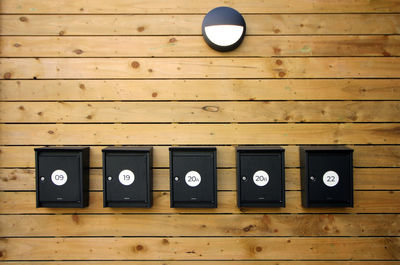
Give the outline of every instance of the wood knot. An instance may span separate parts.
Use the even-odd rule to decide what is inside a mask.
[[[262,251],[262,247],[258,246],[255,248],[256,252],[261,252]]]
[[[24,106],[20,105],[22,106],[19,106],[19,110],[25,110]]]
[[[170,38],[169,41],[169,43],[174,43],[178,40],[175,38]]]
[[[79,88],[83,90],[84,88],[85,90],[85,85],[84,84],[80,84],[79,87]]]
[[[283,64],[282,60],[278,59],[277,61],[276,59],[276,64],[278,65],[282,65]]]
[[[278,34],[279,33],[281,32],[280,29],[274,29],[274,33]]]
[[[84,52],[80,49],[76,49],[75,51],[74,49],[74,53],[78,54],[79,55],[83,53]]]
[[[290,238],[288,241],[287,239],[287,243],[291,243],[291,242]]]
[[[38,112],[37,115],[42,116],[43,113],[42,112]]]
[[[6,72],[4,75],[4,79],[10,79],[12,75],[11,74],[10,72]]]
[[[244,233],[245,232],[249,232],[254,226],[252,225],[250,225],[243,228]]]
[[[162,244],[166,245],[170,244],[169,243],[168,239],[163,239],[162,242]]]
[[[388,52],[386,51],[385,51],[381,54],[383,54],[383,56],[388,57],[392,55]]]
[[[202,110],[210,112],[217,112],[219,111],[219,107],[217,106],[206,106],[202,107]]]
[[[18,19],[22,22],[27,22],[28,20],[28,18],[23,16]]]
[[[142,26],[141,26],[137,28],[138,33],[139,32],[143,32],[145,28]]]
[[[276,54],[277,55],[281,53],[281,49],[277,47],[275,47],[273,48],[274,54]]]
[[[92,119],[92,115],[88,115],[87,114],[86,119]]]
[[[4,252],[0,251],[0,257],[3,257],[3,253]]]
[[[73,221],[75,224],[79,224],[79,216],[75,214],[74,214],[71,216]]]
[[[151,69],[148,69],[149,74],[150,73],[153,72],[153,69],[149,68]]]
[[[84,11],[84,8],[80,8],[80,11]]]
[[[158,96],[158,93],[157,92],[153,92],[152,94],[152,98],[153,96],[154,98]]]
[[[284,72],[279,72],[279,76],[282,77],[283,77],[287,74]]]
[[[139,62],[135,61],[134,60],[131,64],[132,68],[138,68],[140,66]]]
[[[65,31],[60,31],[59,34],[61,36],[65,35]]]
[[[22,45],[20,43],[16,43],[15,42],[14,47],[20,47]]]
[[[54,131],[50,130],[49,129],[48,134],[54,134]]]
[[[143,250],[143,246],[139,244],[139,245],[136,246],[136,250],[139,251]]]

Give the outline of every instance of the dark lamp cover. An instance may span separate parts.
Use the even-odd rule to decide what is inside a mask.
[[[203,37],[208,45],[212,48],[218,51],[230,51],[238,47],[241,43],[245,35],[246,29],[246,24],[244,19],[242,15],[237,11],[229,7],[217,7],[209,12],[205,17],[202,24],[202,31]]]

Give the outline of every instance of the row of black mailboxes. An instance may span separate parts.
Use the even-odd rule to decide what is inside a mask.
[[[88,205],[89,198],[89,147],[44,147],[35,149],[36,157],[36,175],[37,207],[84,207]],[[302,202],[303,207],[353,207],[353,164],[352,160],[353,150],[349,148],[340,146],[321,146],[307,147],[300,147]],[[104,207],[152,207],[152,147],[108,147],[103,150],[103,188]],[[284,148],[272,146],[242,146],[237,148],[237,201],[238,207],[285,207],[285,177]],[[217,207],[217,188],[216,147],[170,147],[170,207]]]

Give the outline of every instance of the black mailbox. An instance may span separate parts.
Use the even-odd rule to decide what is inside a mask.
[[[284,149],[280,147],[266,146],[248,146],[237,147],[237,201],[238,207],[285,207],[285,180],[284,157]]]
[[[216,147],[170,147],[170,169],[171,207],[180,207],[217,208],[217,185],[216,162]]]
[[[300,148],[301,177],[302,195],[302,203],[303,207],[353,207],[353,150],[349,148],[341,146],[317,146],[309,147],[305,146]]]
[[[88,206],[89,198],[89,147],[45,147],[41,148],[35,148],[36,172],[36,207],[52,207],[75,208],[82,208]]]
[[[104,185],[103,199],[104,207],[152,207],[152,195],[151,191],[152,187],[152,147],[108,147],[103,150],[103,187]]]

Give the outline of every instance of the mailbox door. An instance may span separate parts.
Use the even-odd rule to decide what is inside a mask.
[[[246,203],[283,203],[282,188],[282,159],[281,154],[240,154],[240,165],[241,167],[240,172],[241,190],[240,195],[241,202]],[[244,181],[243,177],[247,178]]]
[[[351,157],[350,153],[342,152],[310,152],[308,155],[308,186],[309,190],[308,195],[309,203],[322,204],[326,203],[339,204],[351,204],[352,185],[352,181],[351,177],[352,173]]]
[[[201,152],[191,152],[190,154],[184,153],[175,153],[173,156],[173,191],[174,189],[173,200],[176,202],[191,202],[195,203],[210,202],[214,203],[215,186],[214,181],[214,159],[212,154],[205,154]],[[174,177],[179,177],[177,182]]]
[[[149,172],[147,172],[147,158],[146,154],[130,154],[112,153],[110,152],[106,154],[106,186],[107,184],[106,193],[107,191],[106,197],[107,201],[114,202],[139,202],[148,203],[148,192],[147,185]],[[107,179],[111,176],[111,180]]]
[[[81,201],[81,195],[80,157],[77,153],[76,155],[65,153],[60,153],[54,154],[42,152],[39,156],[39,174],[38,178],[39,188],[39,200],[43,202],[77,202]],[[65,183],[61,185],[56,185],[55,183],[62,184],[65,180],[65,174],[57,174],[56,170],[60,170],[64,171],[67,177]],[[40,179],[44,177],[43,181]]]

